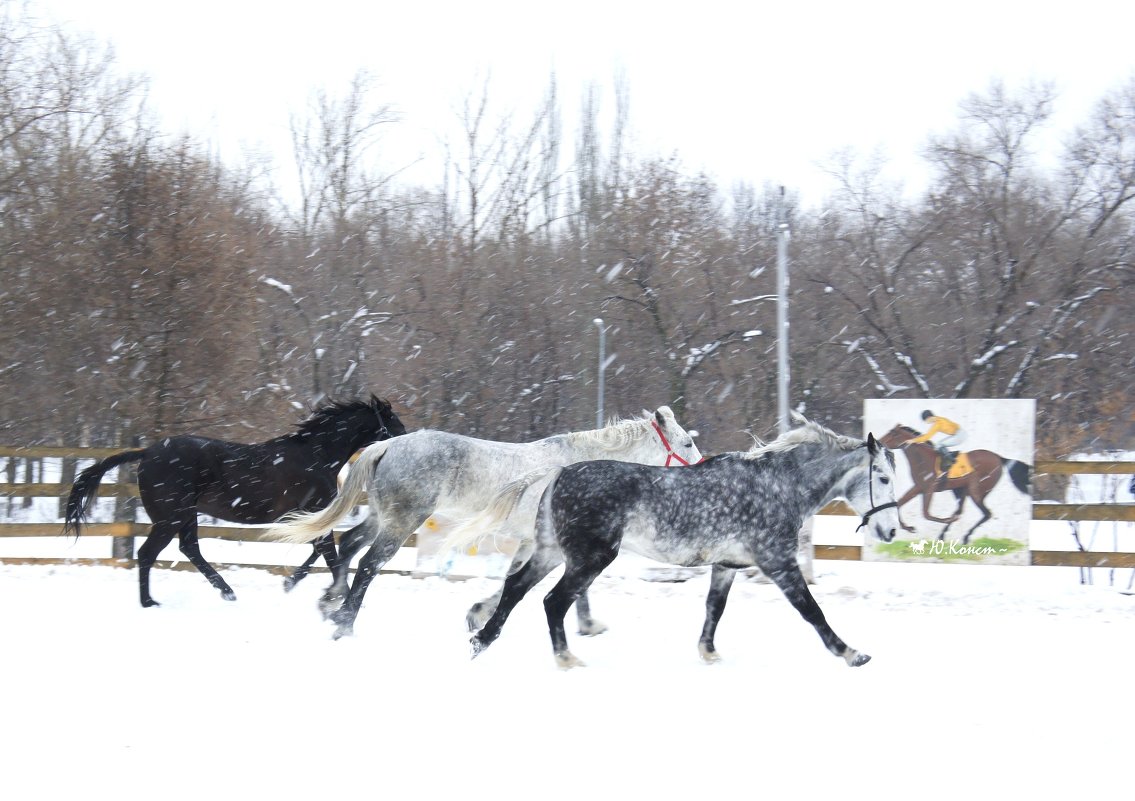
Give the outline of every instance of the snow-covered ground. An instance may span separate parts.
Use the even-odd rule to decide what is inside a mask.
[[[475,661],[469,659],[463,611],[496,587],[495,581],[381,576],[372,585],[352,638],[335,642],[315,606],[326,577],[314,576],[286,595],[279,577],[254,569],[228,571],[239,601],[227,603],[195,572],[158,571],[153,578],[157,610],[138,607],[135,571],[100,567],[0,566],[0,642],[4,697],[0,742],[6,798],[241,798],[305,799],[337,794],[390,798],[581,798],[820,797],[906,799],[917,797],[1119,798],[1128,792],[1135,700],[1135,598],[1106,585],[1084,586],[1073,568],[818,562],[813,590],[837,633],[875,658],[856,670],[831,655],[773,586],[744,580],[735,587],[716,639],[724,661],[704,666],[696,651],[707,581],[703,575],[678,584],[643,581],[637,559],[622,556],[592,589],[593,609],[611,630],[591,640],[569,632],[573,649],[589,666],[565,673],[554,667],[540,600],[555,574],[518,606],[499,641]]]
[[[226,571],[239,600],[225,603],[197,572],[156,571],[152,587],[161,609],[138,607],[136,571],[102,567],[0,565],[0,674],[4,695],[0,727],[0,789],[9,798],[199,799],[203,797],[306,799],[346,793],[351,796],[497,799],[826,797],[887,799],[979,797],[1126,798],[1135,708],[1135,600],[1131,570],[1093,571],[1087,585],[1078,569],[817,561],[813,591],[837,633],[874,660],[855,670],[831,655],[774,586],[739,580],[717,635],[722,663],[704,666],[696,654],[707,582],[703,574],[677,584],[643,580],[658,573],[655,564],[626,554],[592,588],[593,610],[611,629],[593,640],[569,633],[573,650],[589,667],[567,672],[555,669],[540,601],[555,573],[518,606],[499,641],[472,662],[463,612],[498,586],[488,577],[462,581],[382,575],[372,585],[352,638],[334,642],[315,605],[327,576],[315,575],[285,595],[279,577],[257,569]],[[0,540],[0,555],[108,556],[107,538]],[[212,562],[302,561],[306,547],[205,540],[204,553]],[[1129,526],[1082,524],[1080,534],[1101,549],[1133,550]],[[853,518],[816,518],[817,543],[858,542]],[[1068,524],[1033,524],[1032,548],[1075,548]],[[415,553],[406,548],[390,567],[413,569]],[[162,557],[181,557],[172,545]]]

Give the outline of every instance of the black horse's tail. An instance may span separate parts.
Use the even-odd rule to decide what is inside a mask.
[[[1014,486],[1021,492],[1025,494],[1030,494],[1030,482],[1031,466],[1018,460],[1008,460],[1006,467]]]
[[[100,461],[83,470],[73,484],[66,505],[63,534],[73,533],[77,537],[81,534],[81,529],[97,496],[98,488],[104,474],[110,470],[123,464],[141,460],[144,455],[144,449],[132,449],[115,454]]]

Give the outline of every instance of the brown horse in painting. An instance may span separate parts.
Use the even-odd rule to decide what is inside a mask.
[[[907,426],[898,425],[878,440],[887,448],[903,450],[909,463],[913,485],[897,502],[900,508],[916,496],[923,495],[923,517],[928,520],[945,524],[937,539],[942,540],[951,524],[959,518],[966,498],[970,497],[983,516],[964,536],[963,543],[967,543],[975,529],[990,519],[992,514],[985,504],[984,500],[996,485],[1004,472],[1008,472],[1016,489],[1028,495],[1031,466],[1017,460],[1006,459],[989,450],[973,450],[960,455],[959,462],[968,461],[971,469],[958,475],[959,470],[952,470],[953,475],[941,475],[940,457],[935,447],[928,443],[908,443],[910,439],[919,436],[919,432]],[[930,514],[930,504],[935,493],[952,490],[957,500],[957,507],[950,518],[940,518]],[[902,522],[900,513],[900,524],[907,532],[915,529]]]

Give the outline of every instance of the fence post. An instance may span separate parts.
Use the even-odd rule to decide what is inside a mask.
[[[127,497],[119,494],[116,500],[114,518],[114,522],[127,522],[134,523],[139,502],[139,498],[133,496]],[[112,538],[112,558],[119,559],[134,559],[134,536]],[[137,483],[137,463],[120,466],[117,479],[117,484]],[[141,439],[138,435],[132,438],[133,447],[140,447]]]

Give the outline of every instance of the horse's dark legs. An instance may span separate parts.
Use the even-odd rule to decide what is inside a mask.
[[[373,542],[361,561],[349,591],[339,608],[329,615],[330,619],[337,624],[334,639],[353,634],[353,625],[368,587],[384,565],[394,556],[405,541],[429,516],[429,511],[414,516],[396,515],[395,526],[384,526],[382,531],[377,531]],[[346,562],[347,558],[341,548],[340,557],[341,562]],[[403,535],[392,535],[392,531],[405,531]]]
[[[774,569],[760,564],[761,569],[768,575],[807,622],[811,623],[830,652],[843,658],[849,666],[860,666],[869,661],[870,657],[851,648],[836,635],[827,622],[821,609],[810,592],[794,556],[791,561],[786,560]]]
[[[471,632],[479,631],[488,619],[499,606],[505,584],[509,578],[523,569],[530,559],[534,551],[535,541],[529,540],[521,543],[513,557],[506,575],[506,580],[495,594],[473,604],[468,611],[466,617],[467,628]]]
[[[570,606],[579,599],[595,579],[617,557],[618,547],[602,541],[597,541],[591,544],[591,549],[582,557],[567,558],[565,573],[544,599],[544,604],[556,663],[562,670],[584,665],[568,648],[564,623],[564,619]]]
[[[714,639],[716,629],[726,604],[734,579],[736,570],[718,565],[713,565],[709,591],[706,601],[706,616],[699,642],[699,652],[702,659],[708,663],[717,662],[720,658],[715,648]]]
[[[165,547],[170,544],[177,534],[177,529],[174,525],[160,520],[152,525],[150,532],[138,552],[137,564],[141,606],[148,607],[160,606],[150,595],[150,571],[158,556]]]
[[[575,605],[579,627],[579,634],[586,636],[595,636],[606,631],[608,628],[605,624],[597,620],[591,615],[588,594],[585,589],[577,598]]]
[[[373,542],[375,534],[372,516],[368,517],[342,535],[340,540],[336,562],[331,568],[333,582],[324,592],[319,602],[319,607],[326,619],[341,606],[349,590],[348,578],[350,565],[355,555],[365,546]]]
[[[979,501],[976,496],[970,495],[974,503],[981,512],[983,517],[973,525],[963,538],[963,544],[968,544],[971,536],[978,527],[988,521],[992,516],[991,511],[987,508],[983,502],[984,498]]]
[[[507,577],[501,590],[497,604],[492,614],[470,641],[472,648],[472,656],[475,657],[499,637],[501,630],[509,615],[518,602],[537,584],[563,562],[562,555],[557,548],[538,547],[534,554],[518,570]]]
[[[960,518],[961,513],[968,491],[964,488],[957,488],[952,491],[957,501],[957,506],[953,515],[948,519],[929,518],[945,524],[938,537],[939,542],[944,540],[946,533],[951,526],[953,522]]]
[[[193,519],[181,527],[179,549],[202,574],[214,588],[220,591],[222,598],[232,601],[236,600],[235,593],[219,574],[203,557],[200,551],[198,538],[196,514]]]
[[[488,619],[499,605],[503,591],[503,585],[495,594],[472,605],[466,615],[467,628],[471,633],[480,630]],[[588,596],[584,592],[576,603],[576,609],[580,634],[586,636],[595,636],[607,630],[606,624],[594,618],[590,611]],[[509,577],[522,569],[531,557],[535,543],[530,541],[521,544],[510,565],[508,572]],[[563,562],[561,558],[557,565]]]
[[[333,534],[329,533],[312,543],[313,549],[311,555],[284,580],[284,592],[289,592],[302,580],[307,576],[311,568],[321,556],[333,573],[335,571],[336,553]]]

